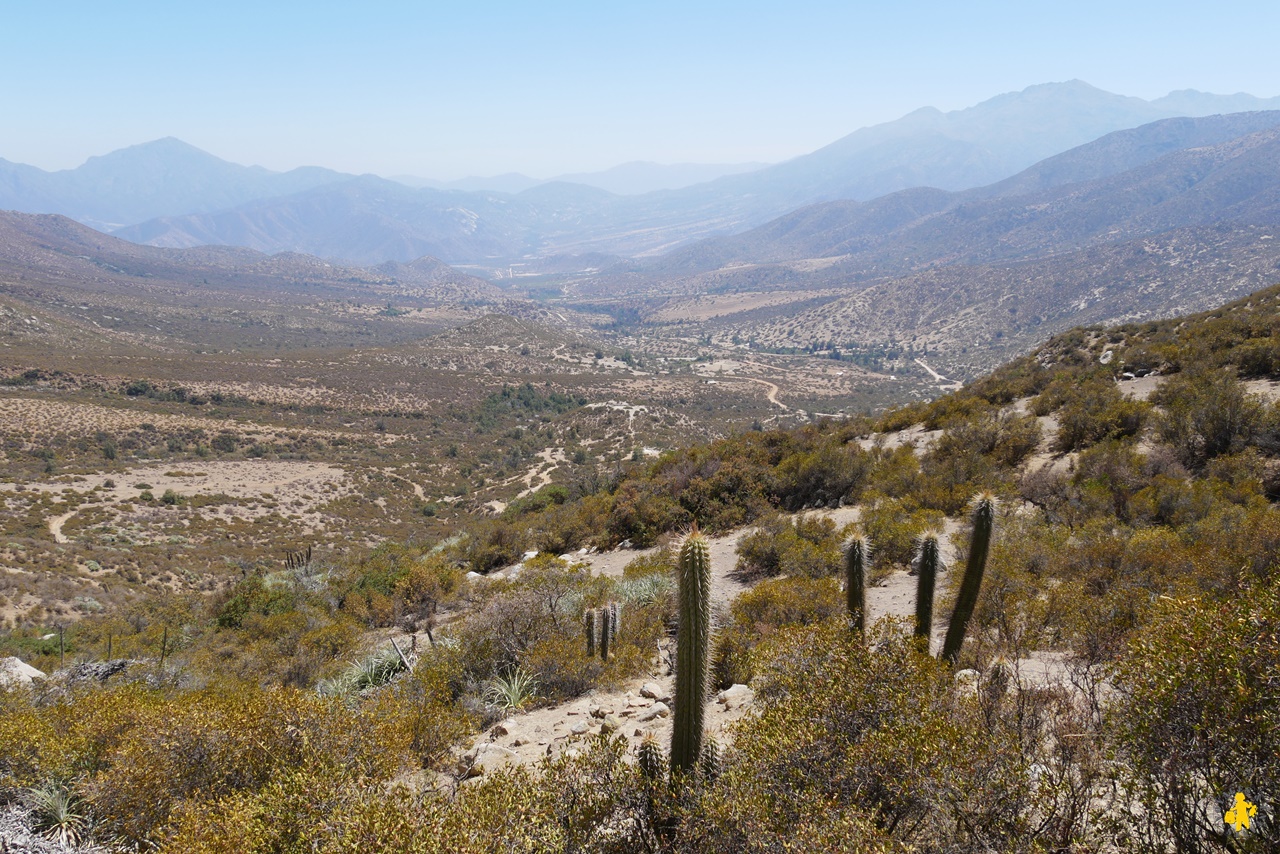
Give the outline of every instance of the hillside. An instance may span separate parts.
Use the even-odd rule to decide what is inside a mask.
[[[430,257],[378,270],[347,267],[296,253],[271,255],[234,247],[167,249],[142,246],[100,233],[64,217],[0,212],[0,292],[40,311],[87,328],[125,333],[137,343],[165,348],[264,346],[324,342],[376,335],[386,342],[421,336],[451,323],[450,307],[465,304],[492,304],[505,298],[501,292],[486,281],[461,273]],[[391,302],[420,311],[407,317],[378,315]]]
[[[1153,191],[1137,185],[1160,180],[1174,187],[1197,182],[1189,170],[1213,168],[1216,158],[1238,156],[1240,152],[1195,152],[1280,126],[1280,110],[1197,118],[1167,119],[1110,134],[1040,162],[1004,180],[957,194],[926,187],[893,193],[863,204],[851,201],[835,202],[803,208],[741,235],[705,241],[654,260],[643,266],[657,275],[710,270],[731,265],[841,256],[888,240],[890,253],[957,230],[965,221],[1010,220],[1020,208],[1035,213],[1030,225],[1061,236],[1054,248],[1071,246],[1081,227],[1107,228],[1121,210],[1085,210],[1071,213],[1076,228],[1064,232],[1049,203],[1089,204],[1079,193],[1092,193],[1102,207],[1110,206],[1106,195],[1127,196],[1128,212],[1159,202]],[[974,245],[972,232],[960,232],[935,254],[953,258],[958,244]],[[1167,157],[1185,151],[1182,161]],[[1053,190],[1074,187],[1057,194]],[[1265,153],[1255,157],[1265,162]]]
[[[431,535],[346,552],[257,550],[252,531],[242,560],[220,585],[180,594],[153,582],[125,608],[90,609],[63,632],[52,630],[56,614],[29,611],[0,646],[55,672],[33,688],[6,691],[0,712],[0,782],[82,799],[53,826],[79,835],[217,853],[307,846],[339,853],[356,839],[365,851],[1271,850],[1280,842],[1265,814],[1238,836],[1223,835],[1223,813],[1280,797],[1280,285],[1210,311],[1149,324],[1077,328],[1042,343],[1036,352],[937,400],[887,411],[880,419],[821,420],[794,429],[750,431],[636,460],[610,475],[554,483],[518,498],[494,516],[456,516]],[[68,480],[65,492],[123,490],[140,506],[133,524],[113,527],[80,572],[80,584],[117,574],[125,556],[191,541],[139,542],[144,514],[184,516],[195,524],[195,501],[176,492],[171,503],[132,495],[141,488]],[[354,496],[338,467],[312,462],[311,477],[243,496],[233,485],[219,499],[239,513],[284,500],[303,518],[372,504]],[[564,430],[559,417],[584,406],[528,387],[493,394],[478,424],[519,443],[531,432]],[[701,657],[714,690],[697,691],[713,736],[686,773],[673,757],[689,730],[688,682],[678,678]],[[717,598],[714,641],[678,631],[694,575]],[[32,583],[23,567],[34,536],[11,541],[2,582],[8,604]],[[154,479],[171,484],[218,476],[213,459]],[[476,335],[506,338],[523,322],[483,320]],[[942,635],[960,631],[954,660],[933,653]],[[873,544],[851,561],[842,550],[855,534]],[[315,506],[302,499],[341,490],[344,503]],[[966,588],[977,596],[970,616],[958,604]],[[105,531],[99,517],[72,536]]]
[[[1159,317],[1206,307],[1272,283],[1278,275],[1273,233],[1280,217],[1280,130],[1275,112],[1201,120],[1175,120],[1110,137],[1036,167],[1002,184],[958,195],[924,189],[900,192],[871,203],[835,202],[804,209],[736,239],[704,243],[649,265],[623,265],[599,273],[568,276],[561,290],[568,304],[632,304],[649,330],[674,330],[698,322],[718,342],[777,352],[803,350],[856,357],[905,347],[947,377],[972,378],[1033,344],[1039,338],[1079,324]],[[1075,183],[1056,184],[1059,177],[1111,173]],[[1174,140],[1197,144],[1161,154]],[[1261,125],[1268,128],[1232,138],[1231,133]],[[751,262],[752,256],[781,259],[773,262]],[[1112,173],[1136,160],[1140,165]]]

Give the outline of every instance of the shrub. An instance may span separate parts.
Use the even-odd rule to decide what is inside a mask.
[[[766,579],[732,601],[728,623],[717,633],[713,678],[720,687],[749,683],[755,674],[751,656],[759,643],[769,638],[780,629],[832,620],[843,613],[843,601],[838,584],[834,578],[798,578]]]
[[[757,530],[742,538],[737,548],[738,556],[736,572],[748,577],[776,576],[780,574],[822,577],[836,574],[841,568],[840,536],[834,522],[826,517],[801,515],[793,519],[777,516],[762,521]]]
[[[1254,395],[1246,393],[1242,385],[1228,370],[1199,370],[1182,373],[1168,379],[1158,391],[1154,400],[1165,408],[1157,423],[1160,438],[1170,445],[1180,460],[1188,467],[1199,470],[1210,460],[1222,454],[1238,452],[1248,445],[1263,424],[1264,410],[1260,400]]]
[[[876,567],[882,572],[894,565],[905,567],[912,561],[918,539],[926,530],[941,529],[944,520],[941,513],[922,509],[908,498],[899,499],[876,495],[869,503],[863,505],[859,524],[876,548]]]
[[[1121,830],[1120,845],[1154,850],[1171,838],[1182,851],[1216,850],[1223,830],[1223,814],[1236,792],[1242,791],[1254,802],[1273,806],[1280,795],[1280,709],[1275,693],[1275,674],[1280,671],[1280,582],[1245,585],[1223,602],[1188,599],[1164,601],[1155,620],[1135,636],[1115,672],[1120,699],[1115,708],[1114,733],[1123,758],[1133,770],[1127,781],[1136,819]],[[1280,825],[1261,816],[1250,834],[1233,838],[1231,850],[1262,852],[1280,850]]]

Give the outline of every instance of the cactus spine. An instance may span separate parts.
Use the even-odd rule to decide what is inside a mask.
[[[861,535],[856,535],[849,542],[845,555],[846,587],[847,607],[853,628],[861,635],[865,635],[866,621],[866,574],[870,548],[868,539]]]
[[[704,722],[710,626],[710,549],[706,538],[699,533],[696,524],[682,547],[677,564],[679,611],[673,729],[670,761],[673,774],[695,773],[701,756]]]
[[[940,549],[938,537],[935,533],[926,533],[920,540],[918,550],[917,583],[917,592],[915,618],[915,636],[929,642],[932,633],[933,609],[937,575],[941,566]]]
[[[586,651],[588,658],[593,658],[595,654],[596,640],[596,621],[595,617],[596,613],[594,609],[588,609],[584,615],[584,625],[586,644]]]
[[[963,579],[953,615],[945,637],[941,658],[951,664],[955,663],[961,649],[969,620],[976,605],[990,546],[996,506],[996,499],[989,493],[983,493],[976,498],[973,514],[973,526],[970,549]]]

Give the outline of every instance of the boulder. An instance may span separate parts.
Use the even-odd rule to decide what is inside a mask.
[[[953,677],[953,681],[958,691],[963,694],[977,695],[980,678],[979,671],[972,669],[963,669],[956,672]]]
[[[644,697],[665,702],[670,700],[670,693],[656,683],[650,682],[644,684],[640,690],[641,696]]]
[[[660,717],[667,717],[671,713],[669,708],[664,702],[657,702],[647,709],[639,716],[639,720],[644,721],[650,721]]]
[[[612,714],[607,714],[602,721],[601,729],[602,733],[608,734],[621,730],[623,724],[619,718]]]
[[[480,744],[463,754],[459,761],[458,766],[459,773],[469,778],[489,773],[516,761],[517,757],[514,751],[489,742]]]
[[[735,684],[730,687],[719,692],[717,696],[717,702],[725,706],[728,711],[751,702],[754,695],[752,689],[743,684]]]
[[[592,728],[592,724],[588,721],[584,720],[575,723],[570,730],[573,735],[584,735]]]
[[[17,657],[0,658],[0,686],[19,686],[30,685],[34,680],[47,678],[45,673],[27,664]]]

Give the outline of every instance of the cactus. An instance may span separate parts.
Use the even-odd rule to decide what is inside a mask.
[[[989,493],[982,493],[975,500],[972,535],[968,558],[958,597],[949,627],[945,637],[941,658],[950,664],[954,665],[961,649],[969,620],[976,605],[989,551],[996,507],[996,499]]]
[[[915,618],[915,636],[929,642],[932,632],[934,598],[937,575],[942,566],[938,536],[934,533],[927,533],[920,538],[917,556],[917,592]]]
[[[699,773],[703,780],[709,782],[714,782],[719,778],[722,768],[722,752],[717,742],[712,739],[707,741],[702,751],[699,764]]]
[[[845,553],[846,587],[847,608],[854,628],[860,635],[864,635],[866,626],[866,577],[870,551],[870,542],[865,536],[857,535],[850,540]]]
[[[652,735],[647,735],[641,743],[638,749],[638,766],[641,773],[648,781],[661,781],[665,775],[665,758],[659,745]]]
[[[695,524],[681,549],[677,566],[679,614],[673,729],[670,761],[673,774],[694,773],[701,755],[704,724],[710,626],[710,549],[706,538],[700,534]]]
[[[612,624],[612,614],[608,608],[602,608],[600,611],[602,621],[600,631],[600,651],[602,661],[607,663],[609,659],[611,644],[614,634],[614,630]]]
[[[584,627],[586,643],[586,651],[588,659],[595,657],[596,637],[596,613],[594,609],[589,609],[584,614]]]
[[[617,636],[620,629],[620,616],[621,606],[617,601],[609,603],[609,607],[611,635],[610,639],[616,647]]]

